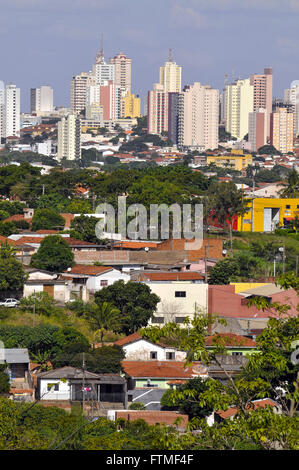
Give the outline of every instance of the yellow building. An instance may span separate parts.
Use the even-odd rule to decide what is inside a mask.
[[[123,113],[124,117],[136,118],[141,116],[140,109],[140,98],[138,97],[135,98],[135,94],[127,93],[125,97],[123,99]]]
[[[251,232],[269,232],[273,231],[278,227],[284,225],[284,219],[292,219],[299,215],[299,198],[257,198],[248,200],[248,206],[249,210],[243,217],[238,217],[238,231]],[[252,219],[252,213],[254,214]]]
[[[243,154],[242,150],[232,150],[230,155],[207,155],[207,165],[213,163],[217,166],[223,167],[230,168],[234,170],[241,171],[246,168],[250,165],[252,165],[252,154]]]

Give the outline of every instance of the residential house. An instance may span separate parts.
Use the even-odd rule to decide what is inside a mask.
[[[126,282],[130,280],[130,276],[128,274],[122,273],[118,270],[107,266],[85,265],[77,264],[76,265],[64,272],[60,278],[66,281],[72,294],[76,297],[80,298],[84,301],[88,301],[90,296],[104,287],[108,287],[117,281],[122,280]]]
[[[272,407],[274,414],[281,414],[281,407],[277,402],[272,399],[268,398],[261,399],[253,400],[247,407],[247,411],[254,411],[261,408]],[[239,412],[239,408],[235,406],[231,406],[226,410],[221,410],[214,413],[214,422],[211,422],[212,425],[215,422],[220,422],[224,420],[228,419],[232,420]]]
[[[208,294],[208,314],[216,314],[221,318],[225,318],[226,320],[235,319],[246,336],[252,336],[251,330],[264,330],[270,317],[277,317],[277,313],[274,307],[270,307],[260,311],[255,305],[248,307],[248,299],[254,297],[260,297],[264,298],[273,304],[276,302],[289,305],[290,309],[282,316],[294,316],[298,315],[297,306],[299,302],[299,296],[293,288],[286,291],[273,283],[263,284],[262,282],[258,287],[246,289],[240,291],[236,285],[209,285]],[[222,332],[228,332],[228,329],[224,330],[217,326],[217,331]],[[233,333],[237,333],[237,331],[230,331]]]
[[[227,354],[233,356],[244,356],[254,354],[257,350],[256,342],[253,339],[243,336],[232,333],[216,333],[207,337],[205,341],[206,346],[207,350],[211,350],[215,349],[216,345],[225,347]]]
[[[10,393],[13,397],[14,400],[23,401],[32,401],[34,397],[34,390],[29,368],[30,361],[28,351],[28,349],[22,348],[5,348],[0,350],[0,363],[4,363],[6,366],[6,371],[9,375],[11,390],[10,388]]]
[[[186,359],[186,353],[175,348],[159,343],[154,343],[143,337],[137,332],[130,335],[115,342],[114,344],[121,347],[126,354],[125,359],[127,361],[135,360],[142,361],[153,361],[151,360],[160,361],[182,361]]]
[[[37,375],[37,398],[42,402],[59,402],[66,405],[75,401],[83,401],[83,392],[85,402],[95,402],[103,406],[108,403],[113,403],[116,408],[121,409],[126,407],[127,393],[126,384],[126,380],[118,374],[97,374],[70,366],[66,366],[61,368],[41,373]]]
[[[136,273],[132,273],[131,280],[135,280],[141,282],[177,282],[177,281],[193,283],[199,283],[203,284],[205,279],[203,275],[198,272],[194,271],[186,271],[182,272],[182,271],[177,272],[156,270],[157,271],[149,271],[145,270]]]
[[[174,388],[193,378],[197,377],[208,378],[207,368],[198,362],[194,362],[190,367],[186,366],[184,362],[174,361],[128,361],[126,360],[121,363],[128,383],[128,402],[142,402],[148,410],[160,410],[161,407],[160,402],[163,395],[167,389]]]
[[[156,294],[161,299],[157,306],[154,316],[149,323],[152,324],[164,324],[170,322],[182,323],[188,316],[191,320],[194,316],[195,312],[207,312],[208,308],[208,284],[200,283],[193,283],[191,279],[190,281],[182,280],[177,281],[173,280],[171,281],[154,281],[144,282],[151,290],[151,292]]]
[[[39,269],[27,267],[25,269],[29,276],[24,285],[23,290],[23,297],[28,297],[34,294],[44,292],[48,293],[55,300],[60,303],[67,303],[70,299],[70,290],[68,286],[66,281],[58,279],[58,274]]]

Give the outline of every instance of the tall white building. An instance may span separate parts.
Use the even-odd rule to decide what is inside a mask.
[[[4,137],[4,133],[3,116],[4,111],[5,93],[5,86],[3,81],[0,81],[0,144],[1,142],[1,138]]]
[[[292,83],[290,88],[285,90],[284,95],[284,100],[285,104],[290,105],[292,105],[294,110],[294,133],[296,137],[299,133],[299,81],[297,80],[293,82]]]
[[[75,114],[70,114],[62,118],[58,123],[58,153],[57,155],[59,160],[65,158],[69,160],[81,159],[81,121],[79,116]]]
[[[20,136],[20,89],[15,86],[17,85],[11,84],[4,86],[3,82],[0,82],[0,118],[1,122],[0,127],[0,132],[1,138],[5,138],[13,136]]]
[[[103,49],[102,48],[98,54],[97,54],[96,58],[96,62],[93,66],[92,73],[95,79],[97,85],[104,85],[105,82],[110,81],[115,81],[115,65],[112,63],[107,63],[105,62]]]
[[[218,148],[218,134],[219,112],[219,91],[208,86],[195,81],[194,85],[189,85],[185,87],[183,93],[178,94],[178,104],[175,108],[178,113],[178,131],[177,142],[180,147],[187,147],[201,150],[214,149]],[[169,119],[175,120],[175,116],[172,116],[172,110],[170,106],[169,113]]]
[[[53,89],[49,86],[42,86],[39,88],[32,88],[30,91],[30,99],[31,113],[41,114],[44,113],[50,113],[54,110],[53,99]]]
[[[110,58],[110,64],[115,66],[114,67],[115,81],[115,85],[120,87],[124,92],[124,94],[131,93],[131,66],[132,60],[123,53],[120,53],[113,58]]]
[[[147,105],[147,126],[149,134],[160,134],[168,131],[168,92],[165,92],[161,84],[154,84],[154,89],[148,92]]]
[[[254,112],[254,86],[250,84],[250,79],[240,79],[226,86],[223,92],[224,117],[225,123],[225,130],[237,139],[242,140],[249,130],[249,113]]]
[[[79,115],[81,111],[85,110],[86,104],[87,92],[87,88],[92,85],[96,85],[95,79],[92,73],[81,72],[80,74],[73,77],[71,81],[71,108],[72,112]]]
[[[181,76],[182,70],[181,66],[177,65],[174,60],[173,62],[172,53],[170,49],[169,57],[168,61],[163,65],[165,66],[160,67],[160,84],[163,88],[163,91],[168,92],[181,92]]]

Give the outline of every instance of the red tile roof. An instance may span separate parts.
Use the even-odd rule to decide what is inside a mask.
[[[142,242],[126,241],[122,241],[114,244],[114,247],[117,248],[119,247],[129,249],[143,249],[147,247],[151,249],[156,248],[157,248],[158,243],[146,242]]]
[[[255,410],[259,408],[264,408],[267,406],[272,406],[274,407],[278,405],[272,400],[268,398],[257,400],[256,400],[250,403],[252,404],[248,405],[247,410]],[[238,413],[239,409],[238,407],[231,407],[226,410],[225,411],[221,410],[216,413],[221,417],[221,418],[226,419],[236,415]]]
[[[114,268],[107,266],[83,265],[77,264],[72,267],[70,271],[65,271],[65,274],[80,274],[84,275],[95,276],[112,270]]]
[[[29,224],[32,220],[32,218],[27,218],[25,219],[24,214],[15,214],[3,220],[2,222],[6,222],[13,221],[11,222],[26,220]]]
[[[217,333],[212,336],[208,336],[206,339],[205,344],[208,346],[212,346],[216,344],[222,345],[228,347],[249,347],[251,348],[256,347],[256,342],[253,340],[249,338],[239,335],[231,333]]]
[[[25,244],[23,243],[30,244],[39,244],[48,237],[35,237],[28,235],[24,235],[26,236],[22,236],[18,241],[18,244]],[[63,237],[63,241],[64,240],[71,246],[97,246],[96,244],[80,240],[75,239],[70,237]]]
[[[204,276],[201,274],[197,272],[193,271],[188,271],[186,272],[155,272],[147,273],[149,272],[141,273],[140,272],[139,279],[144,278],[144,280],[155,281],[181,281],[200,280],[204,280]]]
[[[4,236],[0,235],[0,244],[5,244],[7,243],[9,245],[16,246],[16,242],[15,241],[8,238]]]
[[[200,366],[200,362],[194,362],[192,366],[185,366],[185,362],[155,361],[123,361],[122,363],[123,369],[126,374],[131,377],[140,378],[157,378],[176,379],[180,378],[185,379],[190,379],[200,375],[195,366]]]
[[[136,341],[143,339],[141,335],[138,333],[136,332],[126,337],[116,341],[114,344],[118,346],[121,346],[132,343]]]

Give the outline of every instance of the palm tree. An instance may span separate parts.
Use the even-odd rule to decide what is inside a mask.
[[[121,324],[121,317],[120,310],[118,309],[112,304],[108,302],[103,302],[101,305],[93,304],[91,311],[87,315],[89,322],[91,326],[95,331],[95,335],[100,335],[100,341],[103,347],[103,338],[106,331],[111,331],[116,332],[119,328]]]
[[[287,177],[286,182],[281,185],[285,187],[280,192],[280,196],[288,198],[295,198],[299,197],[299,175],[295,169],[293,169],[288,173]]]

